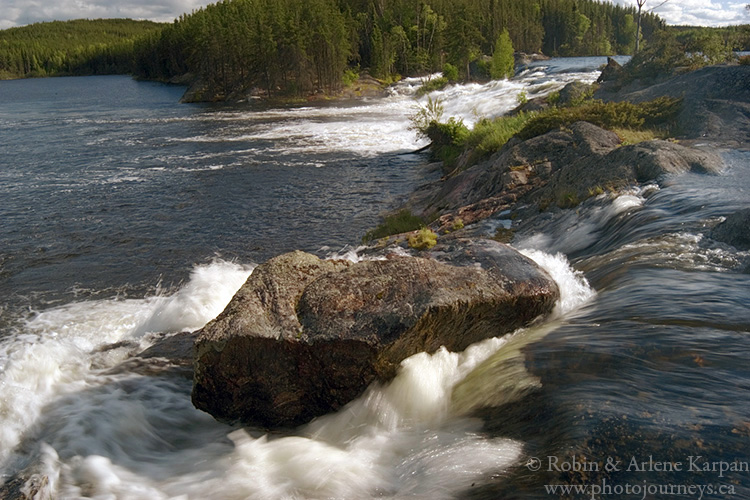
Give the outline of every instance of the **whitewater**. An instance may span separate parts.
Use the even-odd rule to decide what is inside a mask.
[[[722,220],[727,208],[747,206],[747,152],[726,152],[727,174],[708,181],[696,175],[587,199],[577,210],[557,212],[547,225],[517,235],[514,245],[550,273],[562,290],[555,312],[546,323],[473,345],[463,352],[421,353],[404,360],[394,381],[374,385],[344,408],[293,430],[273,431],[222,424],[191,406],[191,379],[138,362],[138,354],[166,336],[199,329],[220,312],[259,262],[297,247],[330,258],[364,259],[358,239],[417,185],[440,176],[424,155],[412,153],[426,144],[411,128],[410,118],[428,97],[415,98],[419,79],[408,79],[391,89],[390,97],[356,102],[287,107],[194,105],[175,111],[178,90],[115,77],[82,79],[97,88],[119,87],[117,103],[63,102],[43,87],[25,91],[27,101],[4,103],[0,120],[13,145],[3,147],[0,187],[4,190],[0,288],[5,297],[0,313],[0,482],[23,481],[25,491],[42,490],[62,499],[113,499],[494,498],[514,492],[520,498],[545,498],[543,477],[531,475],[525,465],[530,457],[559,454],[583,444],[601,455],[651,453],[665,459],[675,445],[666,435],[679,436],[688,451],[698,438],[713,439],[707,452],[716,460],[743,448],[742,424],[748,405],[740,395],[750,383],[744,360],[749,351],[750,299],[743,267],[749,255],[708,240],[704,230]],[[558,90],[571,80],[595,81],[601,60],[573,59],[528,67],[511,80],[450,86],[429,96],[442,101],[446,114],[467,122],[499,116],[517,106],[521,92],[530,98]],[[487,223],[486,234],[512,221],[502,216]],[[77,89],[76,79],[64,79],[55,92]],[[0,82],[11,93],[29,82]],[[747,491],[750,478],[739,477],[738,491]],[[158,104],[142,105],[144,91]],[[700,199],[707,189],[717,200]]]

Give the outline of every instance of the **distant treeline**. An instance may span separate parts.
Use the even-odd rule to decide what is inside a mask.
[[[459,70],[465,79],[487,70],[487,62],[503,29],[508,31],[515,50],[529,53],[540,52],[550,56],[632,54],[636,46],[636,9],[605,1],[585,0],[225,0],[183,15],[170,24],[115,20],[78,21],[43,23],[0,31],[0,78],[75,74],[130,73],[142,78],[166,81],[178,79],[201,82],[208,99],[219,99],[253,90],[270,95],[303,95],[317,91],[334,92],[361,69],[384,81],[407,75],[419,75],[442,70],[447,62]],[[665,31],[664,23],[654,14],[644,13],[642,20],[643,48]],[[746,48],[749,37],[745,28],[721,30],[726,46]]]
[[[0,31],[0,78],[16,78],[50,76],[131,73],[133,68],[134,41],[148,33],[160,31],[164,24],[147,21],[136,21],[128,19],[101,19],[45,22]]]

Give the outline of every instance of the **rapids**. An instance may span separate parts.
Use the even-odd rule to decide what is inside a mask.
[[[731,485],[737,498],[750,496],[750,474],[743,472],[624,470],[611,475],[548,471],[550,463],[570,463],[573,454],[604,465],[608,458],[685,462],[697,455],[716,463],[747,463],[750,333],[750,254],[711,240],[706,232],[733,210],[750,206],[750,153],[725,150],[726,172],[717,178],[691,174],[586,200],[575,210],[560,212],[517,237],[515,245],[551,273],[563,293],[553,317],[544,324],[476,344],[461,353],[418,354],[404,361],[398,376],[387,385],[375,385],[340,411],[296,429],[272,432],[226,425],[191,407],[189,379],[132,372],[124,361],[153,343],[155,336],[198,329],[219,313],[259,262],[293,248],[359,260],[357,241],[379,216],[420,184],[437,176],[423,155],[410,153],[424,145],[410,129],[418,80],[404,80],[386,99],[271,109],[257,102],[240,105],[177,105],[181,89],[110,76],[1,82],[0,235],[0,482],[47,477],[47,487],[60,499],[555,498],[547,486],[565,484],[582,486],[710,485],[718,490],[702,498],[724,498],[717,488]],[[602,58],[539,62],[507,82],[450,86],[430,97],[443,99],[446,113],[470,124],[480,117],[495,117],[515,107],[521,90],[531,97],[554,91],[572,80],[594,81]],[[502,214],[487,224],[487,234],[511,221]]]

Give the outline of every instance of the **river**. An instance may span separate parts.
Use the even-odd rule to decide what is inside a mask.
[[[726,171],[718,177],[690,174],[591,199],[518,237],[513,244],[550,271],[561,287],[562,298],[548,323],[472,346],[462,353],[419,354],[405,361],[397,378],[386,386],[375,386],[342,410],[294,430],[273,433],[221,424],[191,406],[189,379],[143,373],[124,362],[165,333],[197,329],[219,313],[259,262],[292,249],[356,259],[360,237],[414,188],[439,176],[424,154],[412,153],[425,144],[408,127],[419,102],[413,97],[418,80],[405,80],[383,99],[276,107],[253,101],[235,105],[177,104],[183,89],[116,76],[0,82],[0,467],[0,482],[32,477],[62,499],[491,498],[750,498],[750,367],[750,294],[749,255],[706,237],[709,229],[732,211],[750,206],[750,153],[722,150]],[[529,97],[553,91],[575,79],[594,81],[601,58],[539,62],[510,81],[451,86],[437,93],[447,113],[470,123],[514,108],[522,91]]]

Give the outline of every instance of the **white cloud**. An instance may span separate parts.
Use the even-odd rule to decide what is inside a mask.
[[[103,18],[121,18],[144,19],[165,22],[169,22],[184,13],[188,13],[215,0],[57,0],[53,2],[46,0],[0,0],[0,28],[3,29],[14,26],[20,26],[37,22],[86,18],[92,19]]]
[[[663,0],[647,0],[644,6],[646,10],[652,10],[671,25],[724,26],[728,25],[750,23],[750,15],[745,8],[746,4],[731,0],[670,0],[662,4]],[[635,0],[613,0],[622,5],[636,5]]]

